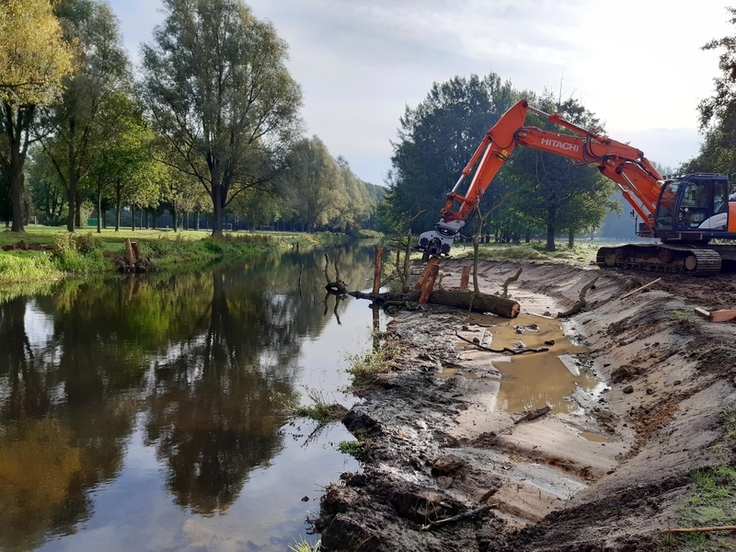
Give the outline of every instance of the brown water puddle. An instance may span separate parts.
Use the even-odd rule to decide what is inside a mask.
[[[508,356],[499,360],[494,360],[492,365],[503,374],[497,404],[512,414],[537,409],[548,405],[556,412],[571,413],[580,409],[569,397],[576,387],[591,391],[601,383],[587,373],[579,373],[571,355],[584,352],[584,348],[575,345],[564,335],[560,320],[522,313],[511,322],[498,324],[498,318],[479,316],[469,322],[483,326],[492,334],[492,341],[486,337],[482,345],[495,349],[514,348],[514,343],[522,341],[527,348],[539,348],[548,347],[549,351]],[[545,341],[555,340],[553,345],[546,345]],[[524,333],[518,333],[516,328],[521,328]]]

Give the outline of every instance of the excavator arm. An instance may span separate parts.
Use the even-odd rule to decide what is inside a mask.
[[[436,225],[434,231],[426,232],[420,236],[418,248],[428,254],[448,254],[454,239],[472,216],[476,207],[482,196],[517,145],[528,147],[568,158],[574,162],[596,165],[602,174],[616,183],[625,197],[652,233],[656,208],[661,188],[662,177],[638,149],[585,129],[571,123],[558,114],[548,114],[529,106],[527,100],[521,100],[509,109],[486,134],[463,171],[459,179],[447,197],[441,220]],[[524,125],[529,110],[568,130],[573,134],[562,134]],[[464,194],[459,193],[462,184],[475,167],[475,173],[470,184]]]

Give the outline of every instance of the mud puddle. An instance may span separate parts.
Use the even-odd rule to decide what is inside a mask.
[[[528,349],[545,350],[541,352],[512,355],[499,355],[492,358],[491,363],[500,374],[501,381],[497,399],[497,406],[512,414],[534,410],[547,406],[556,412],[565,414],[582,413],[582,409],[572,398],[572,392],[579,391],[593,393],[606,386],[589,370],[580,366],[575,355],[586,352],[586,349],[573,343],[559,320],[532,314],[522,314],[511,322],[498,322],[499,318],[476,316],[470,322],[481,328],[480,337],[476,337],[479,345],[497,350],[509,349],[516,350]],[[446,368],[438,377],[448,377],[457,373],[458,369]],[[472,348],[468,343],[460,343],[457,348],[463,349]],[[476,377],[471,373],[463,373],[468,378]]]

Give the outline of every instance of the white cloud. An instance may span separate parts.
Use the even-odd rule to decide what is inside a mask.
[[[709,40],[733,34],[724,5],[713,0],[685,3],[668,0],[619,0],[615,3],[581,0],[248,0],[256,17],[271,20],[280,36],[290,44],[289,70],[303,88],[305,104],[303,114],[310,134],[319,134],[334,156],[343,155],[361,178],[379,184],[390,167],[391,146],[406,104],[413,107],[425,97],[433,82],[441,82],[458,75],[497,73],[516,88],[542,92],[546,89],[579,99],[604,122],[612,138],[634,144],[655,161],[672,167],[698,154],[697,103],[712,93],[714,77],[718,76],[717,52],[702,52],[701,47]],[[152,26],[163,19],[156,6],[145,0],[111,0],[132,54],[138,53],[138,42],[151,40]]]

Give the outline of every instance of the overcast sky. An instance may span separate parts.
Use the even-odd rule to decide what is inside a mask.
[[[302,115],[310,135],[319,135],[334,156],[343,155],[360,178],[375,184],[384,183],[401,114],[424,99],[434,82],[444,82],[457,75],[496,73],[515,87],[540,93],[547,89],[579,100],[603,122],[610,137],[637,146],[652,160],[673,168],[698,154],[697,103],[713,93],[713,79],[718,75],[718,52],[700,49],[709,40],[734,34],[725,0],[676,1],[670,0],[446,0],[248,0],[256,18],[272,21],[280,37],[290,44],[289,72],[302,88],[304,100]],[[137,60],[140,42],[152,42],[152,28],[164,20],[157,0],[108,0],[119,19],[124,40],[133,60]]]

